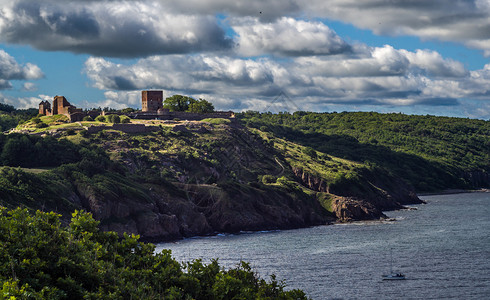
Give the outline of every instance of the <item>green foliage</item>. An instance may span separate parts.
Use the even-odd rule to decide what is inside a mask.
[[[96,117],[95,120],[99,122],[106,122],[106,117],[102,115],[100,115]]]
[[[168,109],[171,111],[186,111],[190,108],[189,107],[190,104],[195,102],[196,100],[190,97],[181,95],[174,95],[170,97],[167,97],[163,102],[163,107]]]
[[[120,122],[124,124],[129,123],[131,123],[131,119],[127,116],[124,115],[120,116]]]
[[[35,127],[38,128],[45,128],[49,127],[49,125],[43,122],[38,122],[40,123],[37,123]]]
[[[202,122],[207,122],[214,125],[226,124],[230,124],[232,122],[228,119],[220,118],[205,118],[207,119],[203,119]]]
[[[386,114],[357,112],[353,113],[324,113],[296,112],[292,114],[278,114],[253,112],[249,111],[236,116],[250,126],[261,130],[265,128],[276,137],[307,147],[302,151],[313,159],[318,159],[313,152],[325,153],[320,158],[332,156],[381,167],[396,176],[407,180],[419,190],[437,190],[451,188],[471,188],[488,186],[489,183],[472,176],[472,172],[490,173],[490,121],[430,116],[411,116],[400,114]]]
[[[11,168],[7,167],[0,168],[0,198],[4,201],[13,200],[22,199],[24,200],[24,202],[34,201],[35,189],[40,186],[39,183],[35,175],[24,172],[20,169]]]
[[[204,99],[200,99],[194,101],[189,104],[188,112],[197,113],[209,113],[214,111],[214,107],[213,104]]]
[[[196,100],[190,97],[181,95],[173,95],[173,96],[166,98],[163,103],[163,107],[168,109],[171,111],[184,111],[196,113],[206,113],[214,111],[214,107],[211,103],[204,99]]]
[[[66,132],[67,135],[75,135],[76,133],[74,129],[68,129]]]
[[[83,121],[93,121],[93,118],[90,116],[85,116],[83,119]]]
[[[58,214],[37,211],[33,216],[25,209],[17,209],[9,211],[0,207],[0,279],[1,285],[0,298],[5,299],[25,298],[42,299],[208,299],[306,299],[305,294],[300,290],[284,291],[284,283],[278,282],[273,275],[269,283],[259,278],[247,263],[243,262],[236,268],[222,270],[215,259],[208,266],[197,260],[182,266],[171,257],[170,250],[154,254],[155,246],[138,241],[138,236],[125,235],[121,240],[114,232],[101,232],[98,228],[98,223],[87,213],[75,211],[69,227],[63,227]]]
[[[299,190],[299,187],[297,182],[290,180],[284,176],[280,176],[282,177],[277,178],[276,183],[277,183],[284,187],[289,191]]]
[[[6,112],[9,113],[15,111],[15,107],[11,105],[3,103],[0,103],[0,111]]]
[[[53,125],[65,123],[69,123],[70,122],[69,118],[65,115],[61,114],[57,114],[59,115],[47,116],[42,117],[42,120],[49,125]]]
[[[271,184],[276,182],[276,177],[272,175],[263,175],[262,178],[262,183],[267,184]]]
[[[20,110],[16,110],[13,106],[1,103],[0,104],[0,131],[5,131],[15,127],[19,124],[25,122],[30,119],[36,115],[38,111],[34,109]]]
[[[303,150],[303,154],[304,153],[312,158],[316,159],[317,157],[317,153],[313,148],[309,147],[305,147]]]
[[[65,140],[60,140],[50,137],[43,138],[38,136],[15,134],[0,135],[0,165],[27,167],[41,167],[58,166],[62,164],[74,162],[80,160],[79,147]]]
[[[9,114],[0,113],[0,131],[5,131],[16,127],[19,122],[19,119]]]
[[[106,121],[110,123],[120,123],[121,121],[121,119],[119,115],[114,114],[110,114],[105,116]]]
[[[120,110],[119,111],[119,112],[124,113],[131,113],[137,111],[133,108],[125,108]]]
[[[328,211],[331,212],[333,211],[332,206],[332,195],[322,192],[318,192],[316,195],[317,201],[319,201],[322,206]]]
[[[88,130],[84,129],[79,131],[80,136],[85,137],[85,138],[89,137],[90,134],[89,134]]]

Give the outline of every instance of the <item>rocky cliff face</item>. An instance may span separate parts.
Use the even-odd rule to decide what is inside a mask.
[[[386,217],[379,208],[376,207],[372,204],[364,200],[348,197],[335,197],[331,205],[333,211],[340,222],[346,222],[364,220],[374,220],[384,218]]]
[[[309,157],[302,155],[301,145],[286,145],[266,136],[262,136],[236,124],[191,124],[180,124],[177,129],[160,127],[160,131],[138,134],[108,131],[87,135],[85,142],[92,147],[99,146],[108,154],[104,164],[97,165],[88,160],[54,171],[60,173],[60,189],[48,194],[58,197],[53,203],[67,206],[59,211],[72,211],[74,207],[86,209],[99,221],[102,229],[138,235],[147,240],[160,241],[213,233],[296,228],[330,223],[337,220],[341,222],[384,218],[383,210],[402,208],[404,204],[421,203],[411,188],[401,180],[380,171],[370,169],[361,164],[335,158],[336,174],[345,175],[341,181],[330,181],[293,166],[291,160],[286,159],[286,153],[296,156],[296,165],[307,164],[314,170],[332,168],[322,160],[306,161]]]
[[[327,183],[323,178],[315,176],[307,172],[303,171],[303,169],[293,167],[292,169],[293,173],[298,179],[301,183],[310,189],[320,192],[324,192],[329,193],[329,187]]]
[[[81,187],[79,193],[85,206],[101,222],[103,229],[139,234],[146,239],[165,240],[217,232],[234,232],[256,230],[296,228],[324,224],[337,220],[343,222],[349,221],[377,219],[385,217],[382,211],[403,208],[404,204],[420,203],[413,189],[404,182],[383,172],[366,169],[356,169],[356,180],[333,184],[320,177],[278,161],[281,156],[268,142],[237,125],[220,125],[216,127],[193,123],[179,126],[171,131],[179,133],[176,138],[174,134],[163,136],[157,132],[147,139],[152,145],[153,153],[149,156],[140,142],[135,143],[135,137],[118,135],[113,139],[105,137],[103,146],[109,153],[117,153],[130,172],[137,174],[143,174],[158,167],[162,171],[172,170],[175,180],[173,184],[178,193],[171,193],[167,188],[154,183],[146,185],[151,189],[149,200],[134,199],[121,194],[110,201],[105,197],[98,197],[90,193],[84,193]],[[280,184],[264,184],[256,182],[259,174],[271,174],[296,178],[297,183],[314,192],[328,193],[332,199],[329,212],[310,194],[304,193],[300,188],[292,189]],[[177,142],[183,147],[189,147],[195,154],[191,157],[178,154],[162,154],[157,150],[164,149]],[[221,163],[212,165],[206,162],[213,158]],[[206,129],[198,132],[191,131],[196,126]],[[209,140],[213,140],[213,148],[206,148]],[[209,184],[210,179],[216,183]]]
[[[97,220],[101,221],[101,229],[120,233],[139,234],[143,239],[155,241],[170,240],[199,235],[208,235],[217,232],[231,232],[278,229],[288,229],[325,224],[333,219],[319,204],[302,193],[297,194],[304,199],[296,198],[289,194],[282,191],[268,188],[264,190],[236,184],[232,193],[214,185],[183,185],[179,186],[187,191],[186,196],[180,197],[170,196],[162,186],[152,185],[150,193],[151,201],[143,202],[139,199],[132,199],[123,195],[118,195],[112,199],[108,199],[99,194],[88,191],[86,187],[78,186],[77,193],[79,198],[74,200],[81,203],[86,210],[91,212]]]
[[[359,172],[359,178],[355,181],[345,183],[340,186],[329,186],[326,181],[304,171],[300,168],[293,168],[293,172],[300,182],[307,187],[318,192],[325,192],[334,196],[331,204],[332,209],[339,221],[344,222],[348,221],[361,220],[377,219],[385,217],[382,211],[399,209],[403,209],[403,205],[423,203],[417,196],[413,188],[400,179],[392,177],[382,173],[377,174],[368,170]]]

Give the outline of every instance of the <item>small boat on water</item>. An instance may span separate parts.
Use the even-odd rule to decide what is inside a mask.
[[[392,249],[390,249],[390,270],[389,274],[385,275],[382,275],[382,279],[385,280],[403,280],[405,279],[405,275],[401,273],[397,273],[393,272],[393,260]]]
[[[382,275],[382,279],[385,280],[404,280],[406,276],[400,273],[392,273],[387,275]]]

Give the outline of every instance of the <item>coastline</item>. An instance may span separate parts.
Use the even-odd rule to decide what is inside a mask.
[[[308,228],[320,226],[345,225],[364,225],[388,222],[396,222],[396,219],[390,218],[386,218],[375,219],[369,220],[355,220],[346,222],[342,222],[337,220],[333,222],[329,222],[325,224],[320,225],[316,225],[294,228],[273,229],[269,230],[262,230],[242,231],[234,233],[216,232],[204,235],[199,235],[180,238],[176,239],[166,240],[148,240],[155,244],[160,244],[175,243],[183,240],[210,237],[224,235],[232,235],[251,234],[272,232],[288,230],[292,230]],[[417,196],[425,196],[448,195],[452,194],[475,193],[490,193],[490,189],[483,188],[481,189],[473,190],[451,189],[446,190],[437,192],[429,193],[425,193],[417,194]],[[417,210],[409,207],[405,207],[401,209],[387,210],[385,211],[408,210]],[[424,205],[426,202],[422,200]]]
[[[425,196],[444,195],[452,194],[471,193],[478,193],[480,192],[485,193],[490,192],[490,189],[484,188],[480,189],[474,190],[454,189],[451,189],[434,192],[420,193],[417,194],[417,196]]]

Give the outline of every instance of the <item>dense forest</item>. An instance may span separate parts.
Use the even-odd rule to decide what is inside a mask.
[[[460,188],[475,188],[488,186],[488,175],[490,171],[490,121],[445,117],[408,115],[400,114],[383,114],[372,112],[321,113],[303,112],[273,114],[269,113],[246,112],[237,115],[245,125],[273,134],[277,137],[293,141],[318,151],[351,160],[382,167],[413,184],[418,191],[425,191]]]

